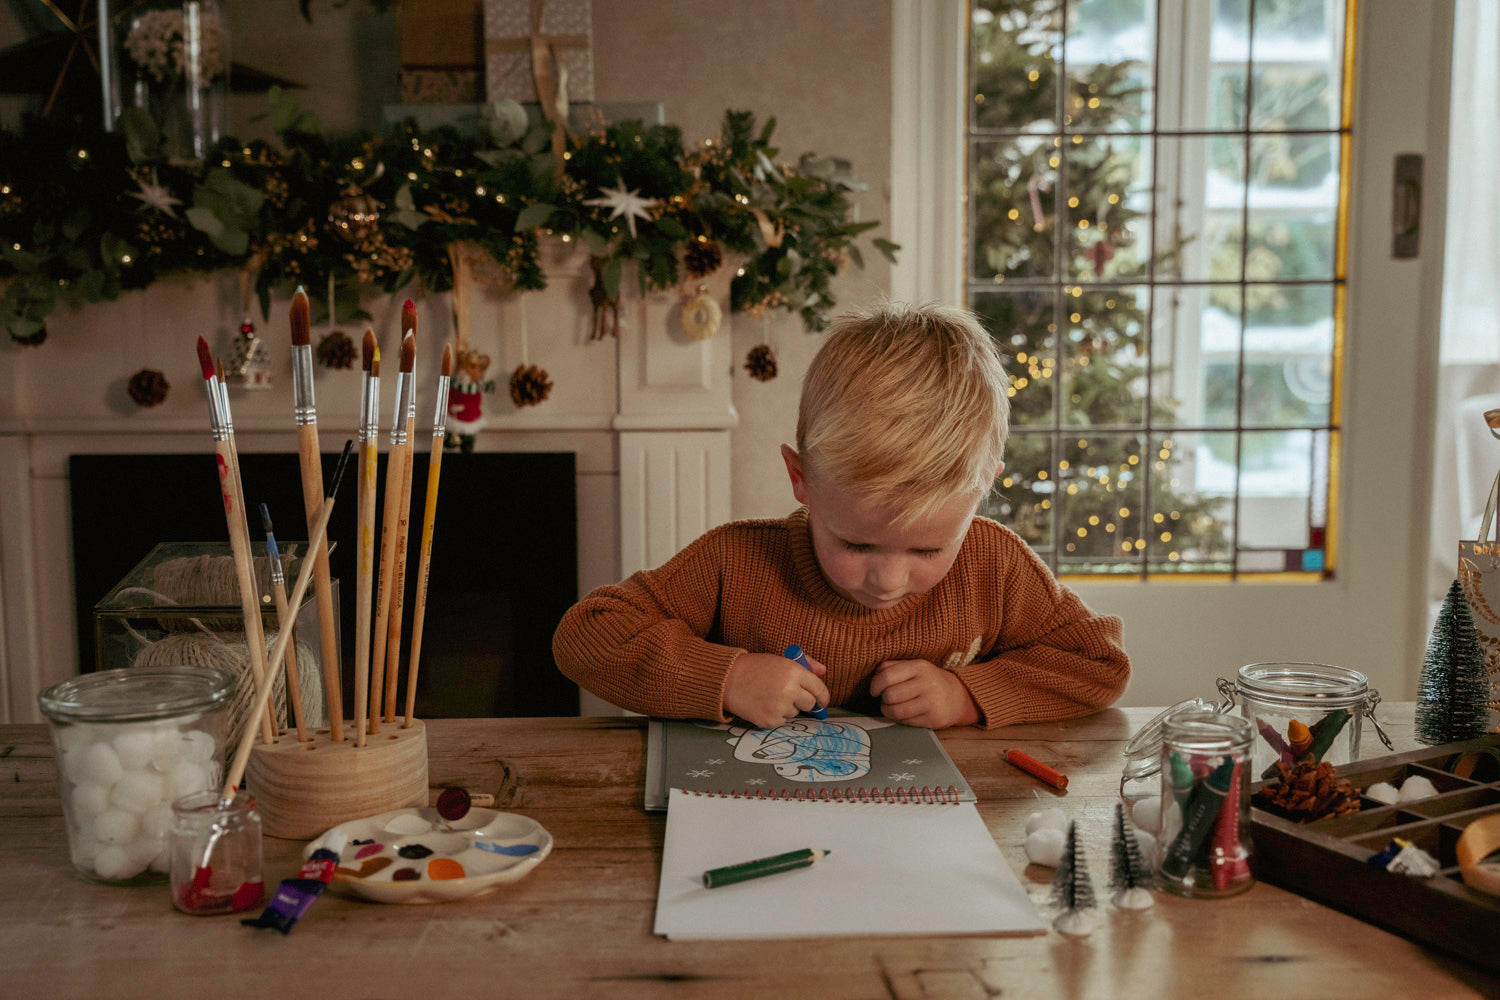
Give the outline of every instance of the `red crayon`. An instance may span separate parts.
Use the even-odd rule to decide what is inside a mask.
[[[1018,750],[1011,749],[1005,752],[1004,756],[1007,761],[1059,790],[1066,790],[1068,783],[1068,777],[1055,769]]]

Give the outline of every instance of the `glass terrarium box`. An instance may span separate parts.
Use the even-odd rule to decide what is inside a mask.
[[[158,544],[93,607],[96,656],[95,669],[185,664],[224,667],[242,676],[250,664],[236,569],[228,542],[166,542]],[[314,587],[309,585],[303,600],[293,614],[295,639],[288,652],[294,663],[304,717],[312,723],[325,719],[325,702],[321,672],[320,621]],[[251,545],[265,643],[269,651],[280,628],[265,543]],[[278,545],[285,574],[285,592],[293,591],[305,544],[299,541]],[[278,717],[286,719],[285,670],[276,677]],[[332,580],[333,607],[340,607],[338,579]],[[332,624],[337,649],[339,624],[336,612]],[[244,696],[254,691],[252,684],[239,685]]]

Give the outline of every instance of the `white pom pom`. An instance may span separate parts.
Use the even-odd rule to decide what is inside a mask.
[[[1397,801],[1403,803],[1433,796],[1437,794],[1437,790],[1433,783],[1425,777],[1418,775],[1409,777],[1401,785]]]
[[[1364,792],[1365,797],[1387,805],[1396,803],[1399,798],[1399,792],[1393,784],[1386,782],[1379,782],[1369,786]]]
[[[147,767],[153,755],[157,733],[155,725],[125,727],[119,732],[115,734],[111,742],[124,768],[128,770],[141,770]]]
[[[149,867],[153,861],[168,849],[168,841],[166,835],[152,835],[141,832],[126,848],[127,852],[133,860],[139,864],[142,871]]]
[[[87,745],[80,754],[70,756],[65,766],[69,778],[76,784],[93,783],[111,787],[121,777],[124,769],[116,752],[109,743],[100,742]],[[78,767],[73,766],[76,759]]]
[[[1059,808],[1053,807],[1029,814],[1025,827],[1025,832],[1029,835],[1041,829],[1055,829],[1065,832],[1069,822],[1065,812]]]
[[[169,776],[172,799],[208,789],[210,785],[209,769],[203,764],[190,761],[182,761],[175,766]]]
[[[146,870],[147,864],[138,861],[121,844],[108,844],[100,850],[94,861],[94,870],[102,878],[113,880],[123,880],[131,878]]]
[[[1173,801],[1166,804],[1162,824],[1162,830],[1157,831],[1158,841],[1165,843],[1171,843],[1182,829],[1182,811],[1177,802]]]
[[[1161,820],[1161,799],[1159,795],[1148,795],[1134,802],[1131,807],[1131,819],[1136,827],[1154,834],[1159,831]]]
[[[75,822],[88,822],[109,807],[110,790],[106,786],[94,784],[82,784],[74,787],[70,795],[70,804],[73,811]]]
[[[165,784],[161,776],[145,771],[126,771],[114,786],[110,796],[110,803],[122,809],[139,814],[160,804],[164,794]]]
[[[1043,827],[1027,835],[1024,846],[1029,862],[1054,868],[1059,864],[1065,845],[1066,835],[1063,831],[1048,827]]]
[[[83,725],[56,725],[53,730],[54,737],[59,749],[59,753],[64,755],[83,750],[94,738],[94,727]]]
[[[134,813],[116,808],[111,808],[100,814],[92,825],[92,832],[96,838],[108,844],[120,844],[129,842],[135,835],[139,826],[138,818]]]
[[[73,835],[70,841],[70,854],[72,862],[80,869],[93,870],[95,859],[98,853],[105,845],[93,837],[80,833]]]
[[[1135,834],[1139,845],[1142,857],[1146,862],[1148,866],[1153,866],[1158,844],[1156,838],[1151,832],[1136,829]]]

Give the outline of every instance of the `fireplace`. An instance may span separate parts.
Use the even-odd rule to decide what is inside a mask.
[[[416,707],[422,717],[568,715],[577,711],[577,689],[552,666],[551,635],[562,614],[577,598],[578,558],[574,455],[570,453],[502,453],[445,454],[441,468]],[[95,668],[92,608],[99,598],[160,541],[224,541],[227,534],[211,456],[202,454],[72,455],[69,468],[77,637],[81,669]],[[241,455],[247,505],[253,513],[263,501],[272,512],[279,544],[307,538],[296,453]],[[356,512],[352,465],[330,524],[332,573],[339,581],[345,714],[352,717]],[[413,466],[413,534],[409,546],[402,661],[411,636],[427,459],[423,452]],[[338,454],[324,454],[325,483],[331,476]],[[261,538],[258,516],[251,514],[251,539]],[[384,454],[376,516],[383,510]]]

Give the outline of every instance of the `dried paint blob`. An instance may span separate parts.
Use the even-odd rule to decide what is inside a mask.
[[[412,843],[400,847],[397,852],[401,858],[414,860],[424,858],[434,854],[433,850],[420,843]]]
[[[397,869],[392,875],[392,881],[398,882],[407,881],[415,881],[420,879],[420,874],[415,868],[406,868]]]
[[[447,787],[439,796],[436,803],[436,808],[440,817],[449,822],[455,822],[461,819],[469,813],[471,806],[471,797],[466,789],[459,787]]]
[[[428,864],[427,873],[429,878],[433,880],[448,880],[464,878],[466,873],[462,864],[450,858],[435,858]]]
[[[358,868],[353,868],[341,866],[337,868],[335,874],[341,877],[347,878],[364,879],[390,866],[394,861],[388,857],[367,858]]]
[[[360,860],[375,854],[379,853],[384,849],[384,845],[376,842],[365,842],[354,855],[354,860]]]

